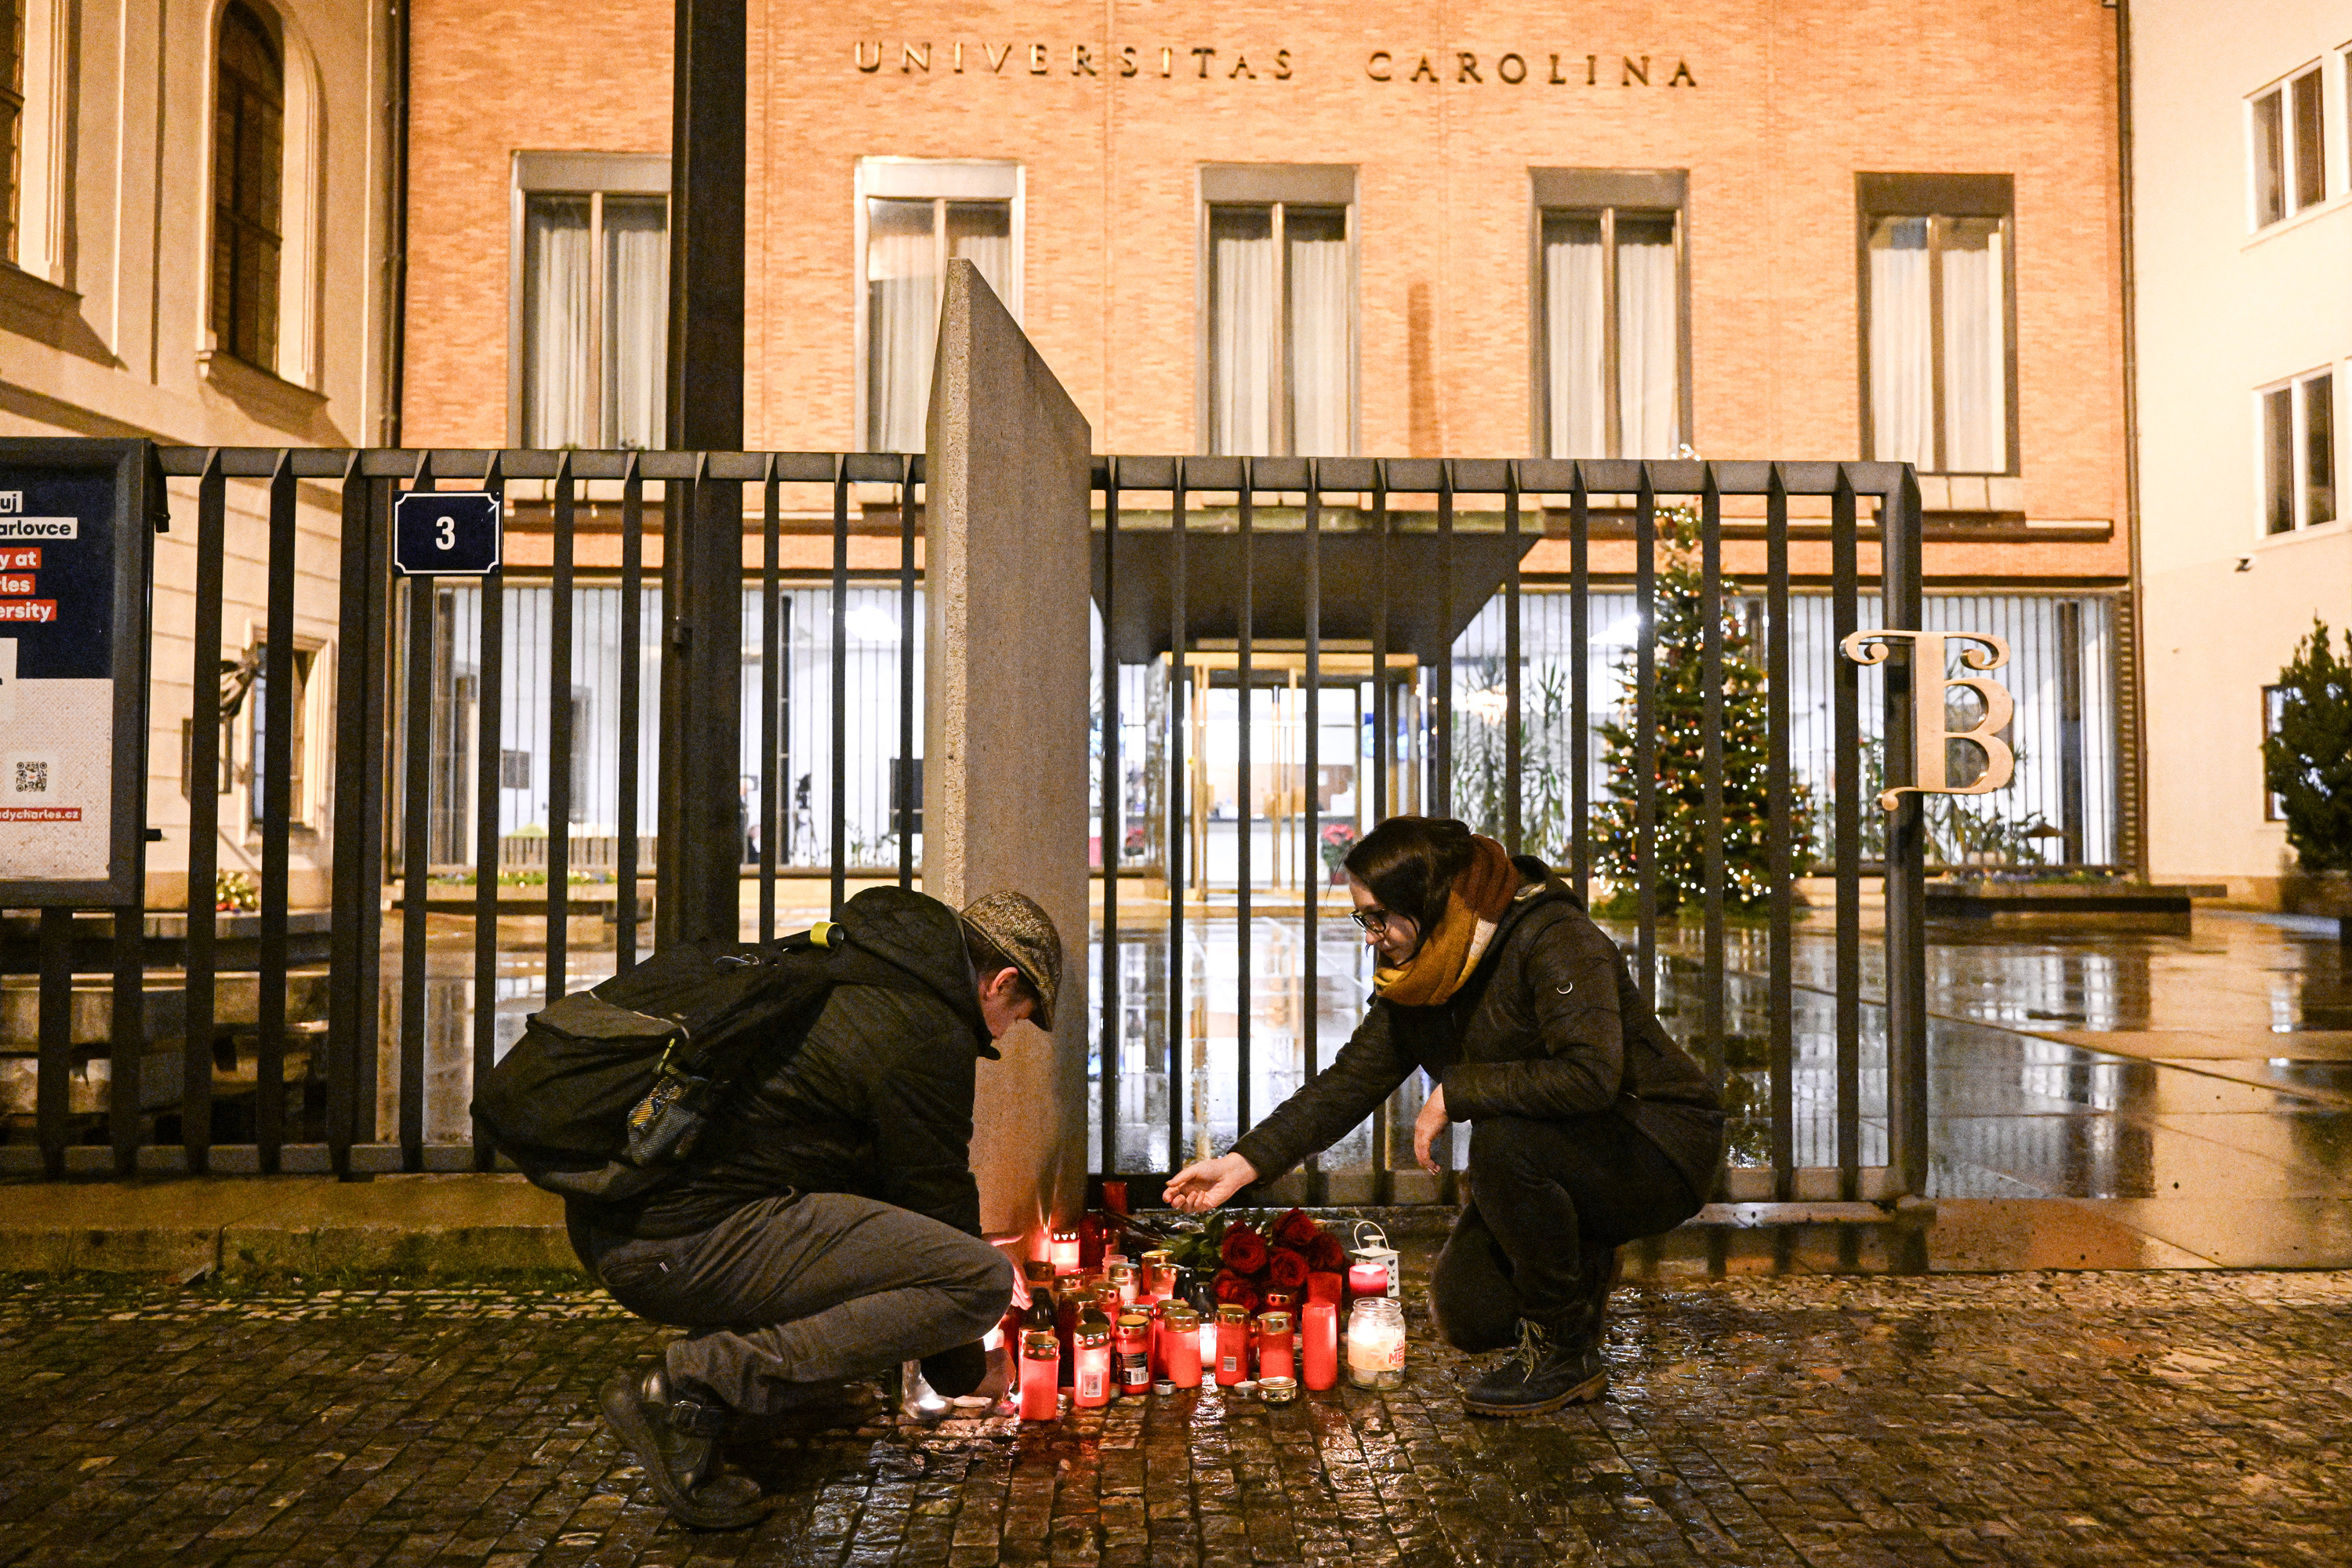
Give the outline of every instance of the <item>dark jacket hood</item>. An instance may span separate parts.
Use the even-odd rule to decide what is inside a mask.
[[[844,955],[843,983],[856,984],[858,960],[884,962],[911,975],[938,995],[971,1030],[977,1053],[992,1060],[1000,1058],[979,1007],[977,987],[967,952],[961,917],[944,902],[923,893],[885,886],[863,890],[846,902],[842,918],[854,944]]]

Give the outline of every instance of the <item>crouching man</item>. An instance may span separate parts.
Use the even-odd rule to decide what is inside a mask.
[[[970,1393],[985,1373],[978,1341],[999,1321],[1013,1295],[1012,1267],[981,1235],[977,1185],[969,1165],[977,1059],[1000,1056],[992,1042],[1024,1017],[1049,1027],[1064,956],[1057,932],[1041,907],[1017,892],[993,892],[959,914],[923,894],[882,888],[859,894],[845,910],[858,962],[833,991],[798,1048],[756,1064],[705,1131],[676,1180],[626,1205],[570,1204],[567,1219],[581,1259],[625,1308],[686,1331],[649,1371],[616,1373],[602,1391],[602,1413],[676,1518],[698,1529],[735,1529],[760,1518],[758,1487],[742,1476],[714,1477],[716,1443],[735,1417],[771,1418],[840,1397],[844,1384],[919,1358],[940,1394]]]

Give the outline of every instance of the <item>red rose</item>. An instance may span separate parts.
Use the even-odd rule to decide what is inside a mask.
[[[1322,1227],[1301,1209],[1295,1207],[1279,1217],[1272,1228],[1272,1239],[1278,1246],[1304,1251],[1322,1231]]]
[[[1270,1281],[1275,1289],[1295,1292],[1303,1287],[1310,1271],[1308,1261],[1301,1253],[1286,1247],[1278,1247],[1272,1250],[1268,1271]]]
[[[1268,1251],[1265,1242],[1254,1231],[1244,1226],[1235,1226],[1227,1232],[1222,1243],[1221,1255],[1224,1268],[1242,1275],[1255,1274],[1266,1266]]]
[[[1313,1270],[1322,1272],[1344,1272],[1349,1261],[1347,1249],[1336,1236],[1319,1230],[1307,1249],[1306,1256]]]
[[[1222,1305],[1237,1305],[1255,1315],[1260,1303],[1260,1296],[1245,1278],[1226,1269],[1215,1275],[1212,1282],[1212,1295]]]

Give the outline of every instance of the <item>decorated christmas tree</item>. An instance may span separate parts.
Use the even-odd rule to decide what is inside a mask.
[[[1655,886],[1662,913],[1698,898],[1704,889],[1705,759],[1703,743],[1706,700],[1698,507],[1690,503],[1661,509],[1656,607],[1649,629],[1656,657],[1651,700],[1655,725]],[[1724,896],[1728,906],[1749,910],[1763,906],[1770,892],[1767,682],[1752,625],[1735,613],[1738,587],[1727,579],[1722,586],[1722,701]],[[1612,912],[1631,912],[1639,871],[1636,826],[1636,736],[1632,706],[1637,665],[1631,652],[1618,665],[1626,690],[1623,721],[1601,722],[1607,795],[1595,816],[1597,869],[1616,889]],[[1812,864],[1813,806],[1809,790],[1792,781],[1790,832],[1792,874],[1804,875]]]

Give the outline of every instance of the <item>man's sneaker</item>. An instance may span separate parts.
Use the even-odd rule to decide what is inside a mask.
[[[640,1467],[666,1507],[680,1522],[700,1530],[732,1530],[756,1523],[765,1513],[757,1484],[742,1476],[713,1477],[718,1440],[727,1427],[728,1407],[700,1389],[673,1385],[659,1363],[643,1374],[619,1370],[604,1384],[599,1400],[606,1422]]]
[[[1551,1336],[1532,1323],[1522,1321],[1519,1348],[1503,1365],[1483,1377],[1465,1393],[1465,1406],[1473,1414],[1503,1418],[1547,1413],[1569,1404],[1597,1400],[1606,1391],[1607,1368],[1597,1348],[1576,1348]]]

